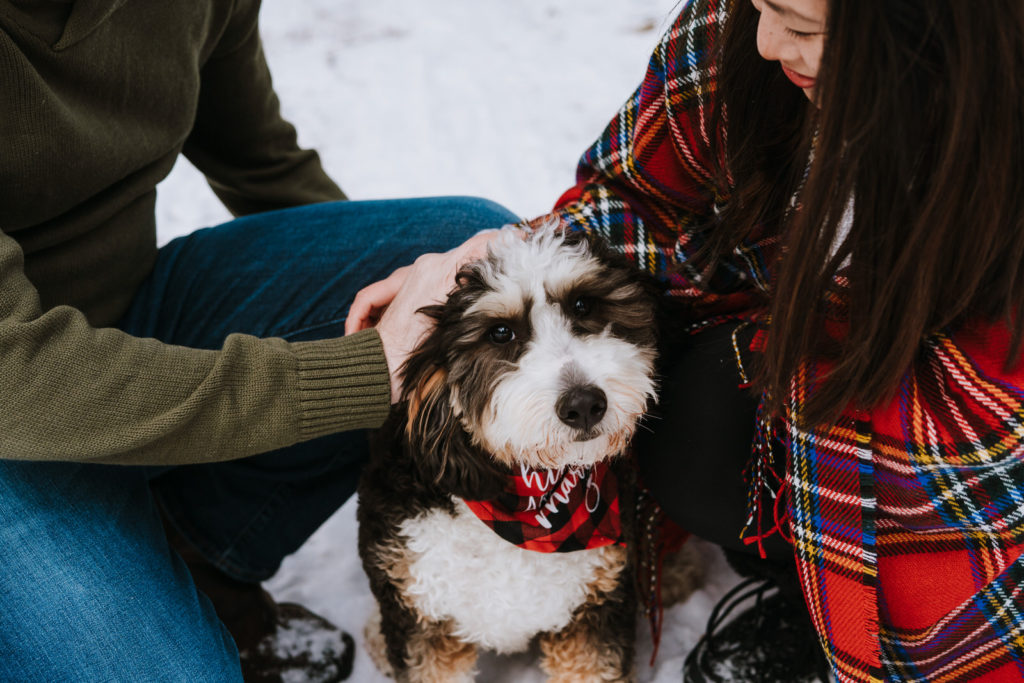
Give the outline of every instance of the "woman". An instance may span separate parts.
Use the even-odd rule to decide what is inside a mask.
[[[1018,362],[1022,336],[1019,307],[1024,291],[1024,5],[1014,0],[968,3],[952,0],[693,0],[656,48],[645,80],[581,161],[577,185],[561,198],[554,213],[568,226],[600,234],[644,268],[664,277],[692,334],[670,355],[656,435],[640,446],[641,470],[667,513],[684,527],[725,546],[795,562],[796,577],[827,660],[837,680],[1019,680],[1024,670],[1024,557],[1024,466],[1021,462],[1024,374]],[[357,309],[383,305],[388,298],[372,287],[356,300]]]

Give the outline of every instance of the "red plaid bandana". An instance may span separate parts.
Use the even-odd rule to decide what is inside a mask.
[[[567,552],[600,547],[617,543],[621,538],[621,524],[617,480],[606,463],[599,463],[589,468],[570,467],[559,470],[535,470],[522,466],[519,474],[510,476],[505,491],[492,501],[464,501],[476,515],[502,538],[524,549],[542,552]]]

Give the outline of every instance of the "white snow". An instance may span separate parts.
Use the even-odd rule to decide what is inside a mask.
[[[680,5],[674,0],[265,0],[261,17],[265,48],[285,114],[297,126],[301,144],[318,149],[328,172],[353,199],[456,194],[478,195],[496,200],[526,218],[542,214],[572,182],[576,161],[642,78],[651,49]],[[385,682],[361,647],[362,631],[372,601],[356,552],[354,501],[350,501],[287,561],[268,587],[278,599],[302,602],[349,631],[359,644],[352,680],[361,683]],[[710,608],[736,579],[715,550],[701,546],[710,564],[708,586],[666,613],[659,659],[649,668],[650,638],[640,627],[637,671],[640,681],[679,682],[683,658],[702,633]],[[196,171],[183,160],[159,189],[158,221],[160,242],[230,218]],[[544,679],[530,655],[483,658],[479,680],[497,683],[530,683]]]

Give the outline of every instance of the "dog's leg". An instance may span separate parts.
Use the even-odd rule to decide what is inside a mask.
[[[634,643],[636,623],[636,601],[626,549],[620,546],[605,549],[609,561],[598,572],[590,587],[590,594],[586,603],[579,608],[568,626],[560,632],[544,634],[539,641],[543,655],[541,664],[551,683],[614,682],[633,680]]]
[[[450,622],[428,622],[420,625],[407,644],[406,676],[399,679],[414,683],[471,683],[474,679],[477,656],[476,646],[454,637],[451,633]]]
[[[374,602],[373,610],[364,627],[364,646],[371,659],[379,671],[390,678],[394,679],[395,675],[388,657],[387,643],[382,631],[382,620],[379,606]]]
[[[365,646],[376,666],[381,672],[398,680],[405,680],[408,644],[420,627],[416,612],[401,593],[409,581],[409,560],[405,546],[390,527],[384,526],[381,515],[374,515],[375,510],[367,512],[361,499],[359,513],[366,521],[361,520],[359,530],[359,550],[376,604],[375,609],[364,628]]]
[[[386,675],[404,683],[468,683],[473,681],[477,656],[476,646],[453,637],[449,623],[419,620],[400,604],[391,603],[383,610],[376,608],[367,623],[364,632],[365,647],[378,669]]]
[[[692,542],[686,542],[680,550],[665,557],[662,565],[661,584],[661,604],[663,608],[684,602],[696,590],[703,585],[705,577],[705,562]]]
[[[365,564],[372,591],[376,599],[378,608],[367,623],[365,631],[366,648],[380,671],[404,683],[456,683],[472,681],[477,657],[476,646],[453,637],[450,623],[433,621],[419,615],[403,592],[403,587],[410,582],[407,550],[401,542],[394,541],[374,544],[372,552],[365,553],[374,560]]]
[[[398,649],[404,650],[402,664],[396,671],[391,662],[387,640],[384,635],[380,610],[375,608],[364,630],[365,647],[379,670],[389,677],[408,683],[456,683],[473,681],[477,654],[475,646],[452,637],[447,623],[431,622],[418,626],[413,632],[407,634],[408,642],[395,644]]]

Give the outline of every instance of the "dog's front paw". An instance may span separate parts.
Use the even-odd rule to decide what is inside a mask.
[[[386,642],[381,627],[381,615],[378,605],[374,603],[373,610],[364,627],[364,647],[378,670],[389,678],[394,678],[394,672],[388,659]]]

